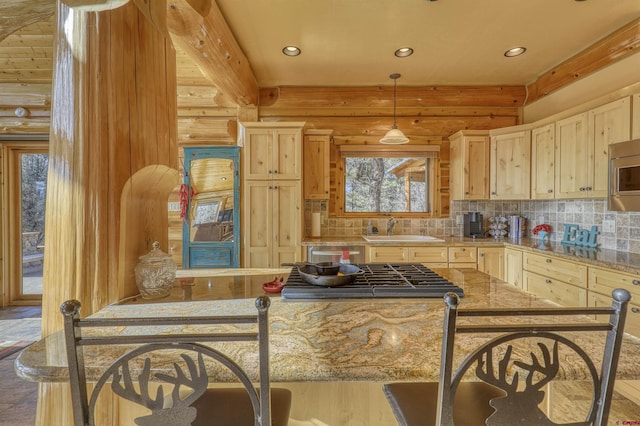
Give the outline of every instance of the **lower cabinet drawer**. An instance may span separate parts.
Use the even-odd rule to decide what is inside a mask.
[[[392,246],[381,246],[377,247],[369,247],[369,258],[368,262],[373,263],[405,262],[408,262],[408,248],[404,247]]]
[[[587,290],[559,280],[527,271],[523,271],[523,286],[525,290],[541,298],[549,300],[564,306],[573,307],[582,307],[587,306]]]
[[[625,327],[625,332],[640,338],[640,305],[630,303],[628,309]],[[611,307],[612,299],[611,295],[606,295],[590,291],[588,293],[588,302],[590,307]]]
[[[449,255],[448,255],[450,263],[477,263],[477,247],[449,247]]]
[[[589,273],[588,286],[590,291],[593,291],[601,294],[610,296],[613,290],[617,288],[622,288],[627,290],[630,292],[635,303],[640,303],[640,276],[609,269],[603,269],[595,267],[589,267]]]
[[[448,251],[447,247],[413,247],[408,249],[409,259],[410,262],[423,263],[446,263],[448,260]]]
[[[586,288],[587,286],[587,265],[568,261],[554,257],[524,252],[523,257],[523,268],[524,270],[540,274],[554,279],[558,279],[570,284]]]

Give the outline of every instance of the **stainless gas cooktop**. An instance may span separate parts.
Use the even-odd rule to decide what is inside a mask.
[[[464,294],[462,289],[421,264],[405,264],[401,263],[387,264],[362,264],[356,265],[365,272],[357,276],[353,283],[341,286],[331,287],[325,287],[306,283],[299,274],[297,267],[293,267],[282,293],[282,297],[286,299],[329,299],[352,298],[441,298],[446,292],[454,292],[463,298]]]

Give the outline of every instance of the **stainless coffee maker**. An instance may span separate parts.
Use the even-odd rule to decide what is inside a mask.
[[[470,212],[464,214],[464,237],[475,238],[483,238],[484,236],[483,215],[478,212]]]

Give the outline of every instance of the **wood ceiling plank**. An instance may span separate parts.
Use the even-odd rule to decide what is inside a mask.
[[[33,23],[47,19],[54,15],[56,2],[51,0],[3,0],[0,4],[0,40],[4,39],[9,35],[22,28]]]
[[[370,107],[366,108],[362,107],[293,107],[289,108],[269,107],[260,107],[260,117],[284,117],[297,116],[320,117],[345,117],[366,116],[393,117],[393,106],[386,106],[384,107]],[[397,109],[397,116],[439,116],[443,117],[452,116],[496,116],[516,117],[520,114],[518,107],[458,107],[437,106],[433,107],[402,107]]]
[[[529,94],[525,104],[531,103],[603,68],[636,53],[640,50],[640,17],[626,25],[540,76],[532,83],[527,86]]]

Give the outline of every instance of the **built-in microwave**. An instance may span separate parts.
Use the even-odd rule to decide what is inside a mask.
[[[640,211],[640,139],[617,143],[609,145],[609,185],[608,210],[617,211]]]

